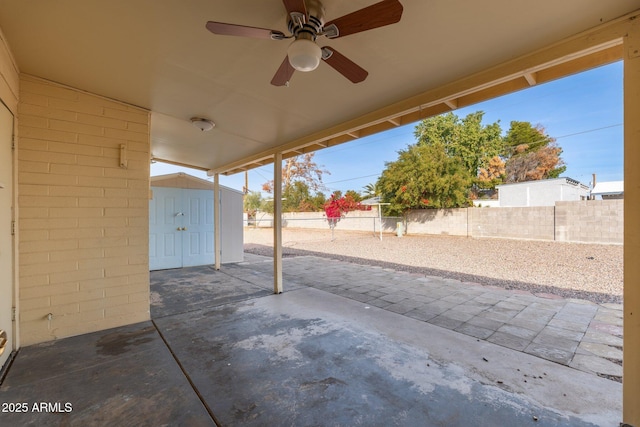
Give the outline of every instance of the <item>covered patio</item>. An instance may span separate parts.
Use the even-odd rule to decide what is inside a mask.
[[[592,317],[584,318],[584,312],[599,308],[592,304],[527,297],[515,291],[503,291],[447,279],[433,278],[308,257],[285,258],[287,293],[274,296],[270,289],[272,262],[267,258],[248,255],[245,263],[226,265],[221,272],[207,266],[152,272],[152,321],[23,348],[0,391],[4,402],[27,402],[36,394],[42,402],[56,402],[62,410],[5,414],[2,419],[14,425],[235,425],[347,426],[358,425],[509,425],[590,426],[616,425],[619,421],[621,384],[601,377],[583,366],[565,366],[560,362],[568,336],[554,341],[542,331],[537,342],[540,353],[522,351],[513,342],[488,340],[477,332],[503,323],[526,324],[530,332],[541,319],[526,318],[528,310],[542,312],[556,308],[555,322],[584,323],[587,330]],[[397,304],[376,307],[375,289],[390,289],[382,300],[416,301],[418,295],[442,296],[437,305],[426,305],[417,313],[399,310]],[[436,313],[442,307],[440,319],[455,320],[473,307],[484,307],[485,316],[465,322],[466,329],[427,320],[429,311]],[[330,283],[309,277],[330,277]],[[365,284],[373,290],[357,292]],[[519,314],[509,311],[522,304]]]
[[[309,407],[320,390],[340,404],[338,423],[390,417],[392,408],[409,423],[427,412],[435,424],[465,424],[466,418],[450,400],[457,398],[477,413],[498,415],[486,425],[508,424],[534,416],[520,408],[535,407],[554,425],[601,421],[588,415],[593,408],[617,408],[606,389],[620,384],[490,343],[395,312],[371,307],[361,314],[362,302],[285,280],[287,261],[282,258],[281,199],[282,159],[333,146],[616,61],[624,60],[625,266],[622,413],[606,420],[640,426],[640,262],[640,222],[635,212],[640,206],[640,28],[639,0],[542,0],[533,4],[502,0],[488,2],[396,0],[343,2],[336,0],[202,0],[165,2],[116,0],[108,2],[0,0],[0,359],[3,394],[16,399],[61,400],[63,377],[93,385],[94,396],[83,391],[68,396],[84,411],[63,415],[84,425],[83,415],[99,425],[105,399],[132,417],[171,420],[169,408],[183,407],[175,423],[192,424],[191,417],[210,423],[213,406],[225,423],[252,422],[254,411],[237,396],[259,395],[262,422],[324,424],[330,403]],[[207,171],[214,180],[217,196],[221,176],[274,163],[274,255],[258,289],[241,285],[254,299],[230,297],[221,306],[194,306],[195,312],[178,310],[172,320],[183,329],[174,333],[164,317],[153,319],[149,273],[149,161],[162,161]],[[593,397],[591,408],[560,409],[528,381],[526,387],[504,392],[490,362],[499,359],[501,367],[521,358],[529,367],[544,363],[543,373],[575,383],[581,398]],[[294,39],[312,46],[320,65],[311,72],[296,71],[287,59]],[[304,337],[320,343],[323,336],[333,337],[336,353],[353,351],[376,362],[365,367],[355,358],[320,357],[318,366],[305,363],[324,351]],[[216,269],[226,274],[220,263],[220,212],[214,209]],[[190,365],[179,353],[190,345],[207,351]],[[157,383],[160,406],[139,388]],[[286,330],[300,331],[300,341],[281,343]],[[208,357],[217,344],[216,357],[234,359],[224,367]],[[226,387],[209,392],[210,374]],[[423,398],[428,391],[443,405],[428,406]],[[412,365],[422,357],[437,373]],[[264,389],[275,382],[283,388],[275,396]],[[231,351],[242,343],[250,359]],[[487,362],[477,356],[477,348],[488,349]],[[283,379],[286,373],[298,381],[288,385]],[[347,391],[341,382],[353,381],[355,388]],[[350,403],[363,409],[349,416]],[[112,375],[101,376],[105,367],[113,367]],[[65,343],[79,343],[65,354]],[[375,394],[388,385],[390,395]],[[156,373],[167,371],[168,384]],[[203,402],[191,399],[197,389]],[[85,382],[89,371],[97,382]]]

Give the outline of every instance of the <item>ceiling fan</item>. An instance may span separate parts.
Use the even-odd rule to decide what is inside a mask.
[[[321,59],[353,83],[358,83],[366,79],[368,72],[330,46],[320,47],[315,40],[321,36],[332,39],[373,29],[399,22],[404,8],[398,0],[385,0],[325,23],[324,18],[324,8],[320,0],[282,0],[288,15],[288,29],[291,35],[287,35],[280,31],[234,24],[209,21],[205,27],[214,34],[276,40],[295,39],[288,47],[287,55],[271,81],[274,86],[287,86],[295,70],[306,72],[316,69]]]

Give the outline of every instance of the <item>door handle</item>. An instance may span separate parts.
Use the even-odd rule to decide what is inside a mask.
[[[177,231],[185,231],[188,229],[185,227],[179,227],[178,226]]]

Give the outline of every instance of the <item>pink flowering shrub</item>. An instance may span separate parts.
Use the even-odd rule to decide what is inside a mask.
[[[325,202],[324,209],[330,227],[334,228],[341,218],[349,212],[355,210],[359,210],[370,209],[370,206],[364,206],[357,202],[349,195],[337,198],[333,194],[329,201]]]

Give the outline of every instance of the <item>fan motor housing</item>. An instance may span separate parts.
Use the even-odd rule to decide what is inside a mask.
[[[288,20],[288,30],[294,35],[296,39],[301,38],[307,38],[315,41],[317,35],[321,33],[323,29],[325,9],[321,2],[317,0],[307,0],[305,3],[307,9],[307,13],[309,17],[307,22],[305,15],[294,16],[290,16]],[[308,33],[311,37],[302,35]]]

